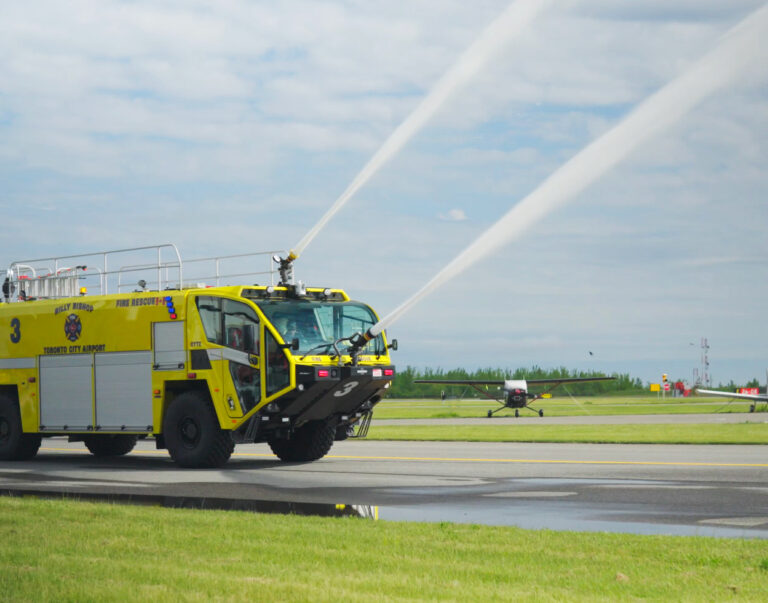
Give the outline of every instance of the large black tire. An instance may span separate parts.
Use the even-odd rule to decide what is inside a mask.
[[[0,396],[0,460],[27,460],[33,458],[38,452],[41,442],[41,436],[37,434],[23,434],[20,412],[16,402],[4,396]]]
[[[295,431],[290,439],[271,440],[268,442],[274,454],[283,461],[294,462],[307,462],[317,460],[326,455],[332,446],[336,433],[336,428],[334,424],[324,421],[311,421]]]
[[[348,439],[354,432],[352,425],[346,424],[346,423],[336,427],[334,441],[343,441]]]
[[[172,401],[165,415],[163,426],[165,443],[173,460],[182,467],[199,468],[211,468],[223,466],[230,457],[234,449],[234,442],[230,432],[221,429],[215,413],[210,403],[195,392],[189,392],[181,395]]]
[[[121,456],[127,454],[132,451],[135,446],[138,439],[137,435],[121,434],[102,434],[98,435],[92,435],[84,437],[84,444],[92,454],[98,457],[108,457]]]

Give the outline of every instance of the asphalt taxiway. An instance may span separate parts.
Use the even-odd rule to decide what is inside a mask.
[[[180,469],[150,441],[140,442],[134,452],[124,457],[102,459],[91,456],[81,443],[69,443],[64,439],[46,439],[37,457],[27,462],[0,462],[0,492],[12,495],[70,496],[172,506],[359,515],[383,520],[446,521],[556,529],[768,538],[768,446],[630,445],[354,441],[337,442],[327,457],[312,463],[282,463],[263,445],[240,445],[226,466],[213,470]]]

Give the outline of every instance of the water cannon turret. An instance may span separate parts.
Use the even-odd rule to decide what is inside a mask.
[[[353,348],[360,349],[366,345],[371,340],[376,337],[376,334],[373,334],[369,328],[365,333],[355,333],[350,339]]]
[[[373,333],[372,332],[373,326],[363,333],[357,332],[349,338],[350,344],[351,344],[347,351],[351,358],[353,366],[357,364],[357,356],[365,345],[378,335]]]
[[[291,286],[294,284],[293,267],[293,261],[298,258],[298,254],[292,250],[291,250],[286,258],[282,258],[278,255],[273,255],[273,261],[277,264],[280,275],[280,279],[279,286]]]

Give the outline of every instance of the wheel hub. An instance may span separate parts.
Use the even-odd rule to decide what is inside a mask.
[[[200,441],[200,428],[196,421],[190,417],[186,417],[181,421],[179,431],[183,442],[186,447],[193,447]]]

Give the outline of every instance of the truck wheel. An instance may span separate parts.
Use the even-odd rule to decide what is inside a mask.
[[[336,433],[336,427],[331,423],[324,421],[311,421],[295,431],[291,439],[269,440],[269,444],[274,454],[284,461],[303,462],[318,460],[327,454],[333,444]]]
[[[293,449],[292,445],[294,440],[280,439],[274,439],[268,441],[271,450],[281,461],[294,461],[299,459],[294,458],[292,453]]]
[[[101,435],[93,435],[84,437],[84,444],[92,454],[98,457],[106,457],[121,456],[127,454],[132,451],[137,442],[138,437],[134,435],[122,434],[111,435],[107,434]]]
[[[0,396],[0,460],[27,460],[33,458],[38,452],[41,442],[41,436],[37,434],[23,434],[20,414],[18,406],[15,402],[4,396]]]
[[[334,441],[342,441],[348,439],[354,432],[353,426],[349,424],[344,424],[336,427]]]
[[[181,395],[172,401],[166,413],[163,425],[165,443],[173,460],[182,467],[211,468],[222,466],[230,457],[234,449],[234,442],[230,432],[221,429],[214,411],[209,402],[196,393],[189,392]]]

